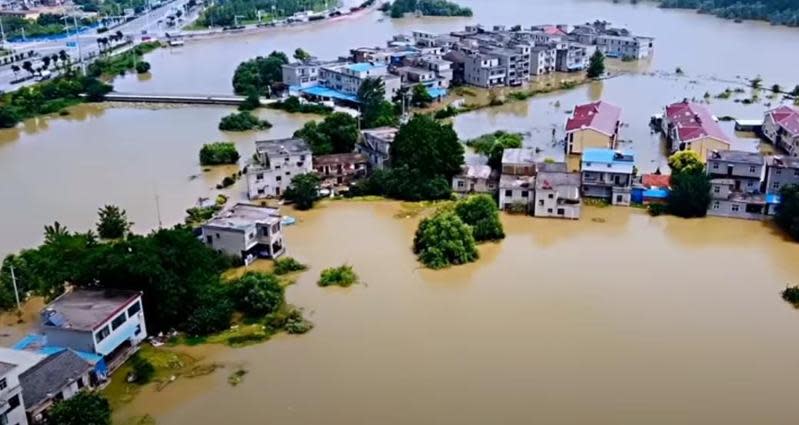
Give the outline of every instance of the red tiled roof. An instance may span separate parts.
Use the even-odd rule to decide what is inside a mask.
[[[729,138],[723,131],[710,112],[705,106],[695,103],[682,101],[666,107],[666,116],[671,123],[676,126],[679,140],[683,142],[690,141],[704,137],[712,137],[729,144]]]
[[[577,106],[574,110],[573,115],[567,120],[566,131],[569,132],[586,128],[590,128],[600,132],[609,136],[615,134],[621,113],[621,108],[606,102],[600,101]]]
[[[549,35],[560,36],[564,36],[567,34],[566,33],[554,25],[547,25],[543,27],[543,31],[547,34]]]
[[[799,135],[799,108],[783,105],[768,112],[774,121],[787,132],[792,135]]]
[[[670,187],[670,175],[647,174],[643,174],[642,177],[642,185],[649,187],[656,187],[665,188]]]

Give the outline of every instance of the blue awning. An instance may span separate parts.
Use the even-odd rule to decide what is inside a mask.
[[[351,102],[359,102],[357,96],[344,93],[340,91],[328,88],[321,86],[312,86],[305,88],[300,88],[299,91],[304,94],[321,97],[325,97],[335,99],[343,100]]]
[[[668,190],[664,189],[647,189],[649,190],[644,190],[643,195],[644,199],[645,198],[665,199],[668,198],[669,192]]]
[[[443,88],[435,87],[429,87],[428,86],[427,91],[430,96],[434,98],[442,98],[447,95],[447,90]]]
[[[766,197],[766,203],[769,204],[778,204],[781,202],[780,195],[778,194],[767,194]]]

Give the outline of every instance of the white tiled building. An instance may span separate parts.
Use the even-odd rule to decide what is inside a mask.
[[[275,140],[261,141],[256,142],[255,162],[247,167],[246,175],[248,188],[248,198],[253,199],[279,197],[284,194],[294,176],[313,172],[311,151],[306,142],[301,139],[292,138]]]

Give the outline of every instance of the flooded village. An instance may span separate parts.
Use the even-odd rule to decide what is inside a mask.
[[[559,3],[514,0],[502,5],[470,0],[475,17],[410,17],[392,20],[372,6],[348,19],[187,42],[148,53],[152,75],[122,75],[113,82],[117,93],[168,96],[229,96],[237,63],[275,51],[310,51],[281,65],[279,85],[285,91],[251,113],[271,125],[243,132],[221,131],[216,124],[233,111],[231,106],[112,102],[72,105],[68,114],[37,117],[0,132],[0,198],[5,199],[0,253],[11,256],[0,271],[2,287],[22,288],[21,300],[0,317],[0,373],[8,423],[52,423],[54,406],[94,390],[106,399],[113,424],[183,424],[494,423],[793,423],[792,395],[799,387],[799,312],[780,295],[799,282],[799,245],[781,225],[781,204],[799,182],[799,112],[791,56],[783,68],[764,63],[762,48],[743,60],[737,51],[772,42],[771,53],[799,42],[799,31],[749,22],[739,23],[649,5],[575,0]],[[453,254],[447,267],[434,267],[424,258],[424,227],[442,216],[462,224],[474,258]],[[480,239],[461,210],[465,200],[487,195],[502,236]],[[209,162],[197,153],[216,142],[236,153],[233,159]],[[108,206],[121,207],[121,238],[106,238],[103,217],[116,214]],[[347,285],[322,285],[325,274],[346,270],[356,273]],[[392,105],[389,122],[370,116],[369,103]],[[597,55],[604,59],[597,78],[586,77]],[[382,86],[373,99],[361,89],[377,79]],[[456,237],[452,222],[434,238]],[[74,270],[61,271],[62,260],[74,263]]]

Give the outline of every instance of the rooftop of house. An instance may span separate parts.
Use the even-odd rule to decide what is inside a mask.
[[[43,327],[54,327],[86,331],[92,331],[109,320],[137,298],[141,297],[141,292],[115,289],[93,290],[78,289],[65,293],[54,300],[40,313]]]
[[[340,153],[338,154],[332,154],[315,156],[313,159],[314,166],[346,165],[350,164],[367,163],[368,159],[365,155],[358,153]]]
[[[267,207],[242,203],[238,203],[224,210],[218,215],[207,222],[205,226],[234,230],[238,230],[242,231],[256,224],[273,224],[279,222],[281,217],[277,208]]]
[[[518,164],[534,164],[536,154],[534,149],[530,148],[513,148],[509,149],[504,149],[502,159],[502,165],[511,164],[509,165]]]
[[[767,158],[767,163],[770,167],[781,168],[799,169],[799,158],[795,157],[787,156],[772,156]]]
[[[499,182],[499,189],[533,189],[535,186],[536,176],[520,176],[501,174]]]
[[[23,398],[28,408],[34,407],[50,399],[64,387],[92,370],[93,366],[71,350],[65,350],[46,358],[20,375],[20,381],[23,391]]]
[[[799,107],[783,105],[767,112],[777,124],[787,132],[793,136],[799,135]]]
[[[537,170],[539,173],[544,172],[568,172],[568,167],[565,162],[549,162],[545,161],[537,164]]]
[[[460,177],[470,178],[477,179],[488,179],[497,174],[492,170],[490,166],[482,164],[470,164],[463,167]]]
[[[379,127],[374,129],[362,130],[362,134],[377,138],[387,142],[392,142],[398,133],[399,129],[394,127]]]
[[[581,169],[585,171],[608,172],[606,171],[631,174],[634,168],[634,155],[629,152],[616,151],[609,149],[590,148],[584,150],[581,160]]]
[[[621,108],[607,102],[601,101],[576,106],[573,113],[567,121],[566,128],[567,133],[582,129],[589,128],[600,132],[609,136],[615,134],[621,115]]]
[[[289,138],[285,139],[280,139],[260,141],[255,142],[257,152],[265,154],[269,157],[276,157],[288,155],[301,155],[305,154],[310,155],[311,151],[307,143],[303,139],[297,138]]]
[[[709,109],[703,105],[685,100],[666,107],[665,115],[671,123],[676,126],[678,136],[679,140],[685,142],[707,137],[711,137],[729,144],[729,137],[726,135],[712,115]]]
[[[20,368],[17,373],[21,373],[22,371],[26,370],[45,358],[45,356],[31,352],[10,348],[0,347],[0,369],[0,378],[16,368]]]
[[[538,189],[549,190],[553,189],[562,190],[571,190],[571,188],[579,188],[581,184],[581,177],[579,173],[559,172],[539,172],[536,178],[536,182],[535,186],[538,191]]]
[[[655,174],[643,174],[642,177],[642,185],[649,187],[657,187],[666,188],[670,186],[671,175]]]
[[[346,68],[354,72],[362,73],[363,72],[367,72],[373,69],[383,67],[383,65],[377,65],[369,63],[354,63],[345,65]]]
[[[737,163],[755,165],[764,165],[764,158],[759,152],[751,152],[732,150],[726,150],[724,151],[713,151],[708,157],[708,161],[719,161]]]

